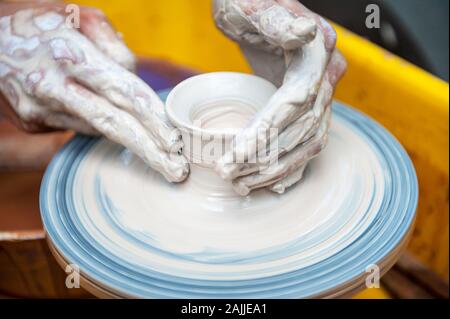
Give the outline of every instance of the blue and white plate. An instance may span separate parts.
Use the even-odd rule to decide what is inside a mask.
[[[170,184],[122,147],[101,138],[77,136],[60,151],[48,167],[41,189],[40,202],[42,217],[53,252],[61,264],[76,264],[81,271],[85,287],[100,296],[158,298],[279,298],[334,297],[346,295],[363,287],[368,272],[379,269],[382,274],[390,268],[405,245],[411,232],[416,210],[418,189],[415,171],[405,150],[386,130],[362,114],[336,102],[333,107],[334,116],[328,146],[308,167],[304,178],[299,184],[282,196],[265,191],[256,192],[245,198],[225,196],[214,189],[214,185],[195,167],[188,182],[178,185]]]

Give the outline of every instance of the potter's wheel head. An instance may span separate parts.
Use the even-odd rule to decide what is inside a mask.
[[[263,190],[243,198],[235,195],[218,182],[209,170],[193,166],[191,179],[181,185],[169,184],[157,173],[148,168],[137,158],[121,147],[106,140],[78,137],[71,141],[53,161],[48,170],[41,191],[41,210],[46,229],[60,259],[79,266],[84,277],[96,287],[113,292],[116,296],[202,298],[252,298],[334,296],[347,292],[364,283],[365,269],[375,263],[384,271],[395,261],[409,234],[415,213],[417,198],[417,183],[412,165],[404,150],[385,130],[364,116],[349,108],[336,104],[328,147],[308,167],[302,182],[282,196]]]

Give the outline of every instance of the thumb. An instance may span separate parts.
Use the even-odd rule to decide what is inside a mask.
[[[250,17],[260,34],[262,34],[267,42],[277,47],[280,47],[285,50],[293,50],[301,47],[314,39],[317,31],[317,26],[314,20],[303,16],[299,17],[295,15],[279,4],[274,4],[274,5],[264,10],[254,13]]]
[[[292,50],[297,49],[315,38],[317,28],[315,20],[307,16],[298,16],[273,0],[216,0],[214,8],[216,24],[227,35],[235,41],[257,47],[262,47],[270,51],[274,51],[280,48],[284,50]]]

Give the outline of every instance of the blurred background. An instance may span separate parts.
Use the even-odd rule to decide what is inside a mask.
[[[343,0],[303,0],[305,5],[334,22],[338,33],[338,46],[349,62],[349,70],[338,87],[336,98],[368,114],[389,129],[406,148],[416,167],[420,188],[420,199],[415,231],[407,253],[383,279],[382,288],[364,291],[355,298],[448,298],[449,251],[448,194],[448,19],[448,0]],[[30,136],[18,131],[0,116],[0,297],[88,297],[87,293],[81,290],[67,290],[64,285],[64,274],[49,252],[40,220],[38,201],[39,185],[46,165],[56,151],[73,134],[69,132]],[[122,33],[127,44],[141,59],[139,74],[152,83],[155,89],[167,88],[197,72],[222,71],[252,72],[236,45],[227,39],[215,28],[211,15],[211,0],[173,0],[169,1],[121,0],[78,0],[70,2],[97,7],[104,11],[118,30]],[[381,10],[381,29],[368,29],[365,24],[367,4],[378,4]]]

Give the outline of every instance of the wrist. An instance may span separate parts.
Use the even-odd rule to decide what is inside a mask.
[[[19,11],[34,8],[44,8],[58,10],[58,11],[63,9],[63,4],[59,2],[50,3],[30,2],[26,1],[28,2],[0,2],[0,17],[9,16],[13,15]]]

